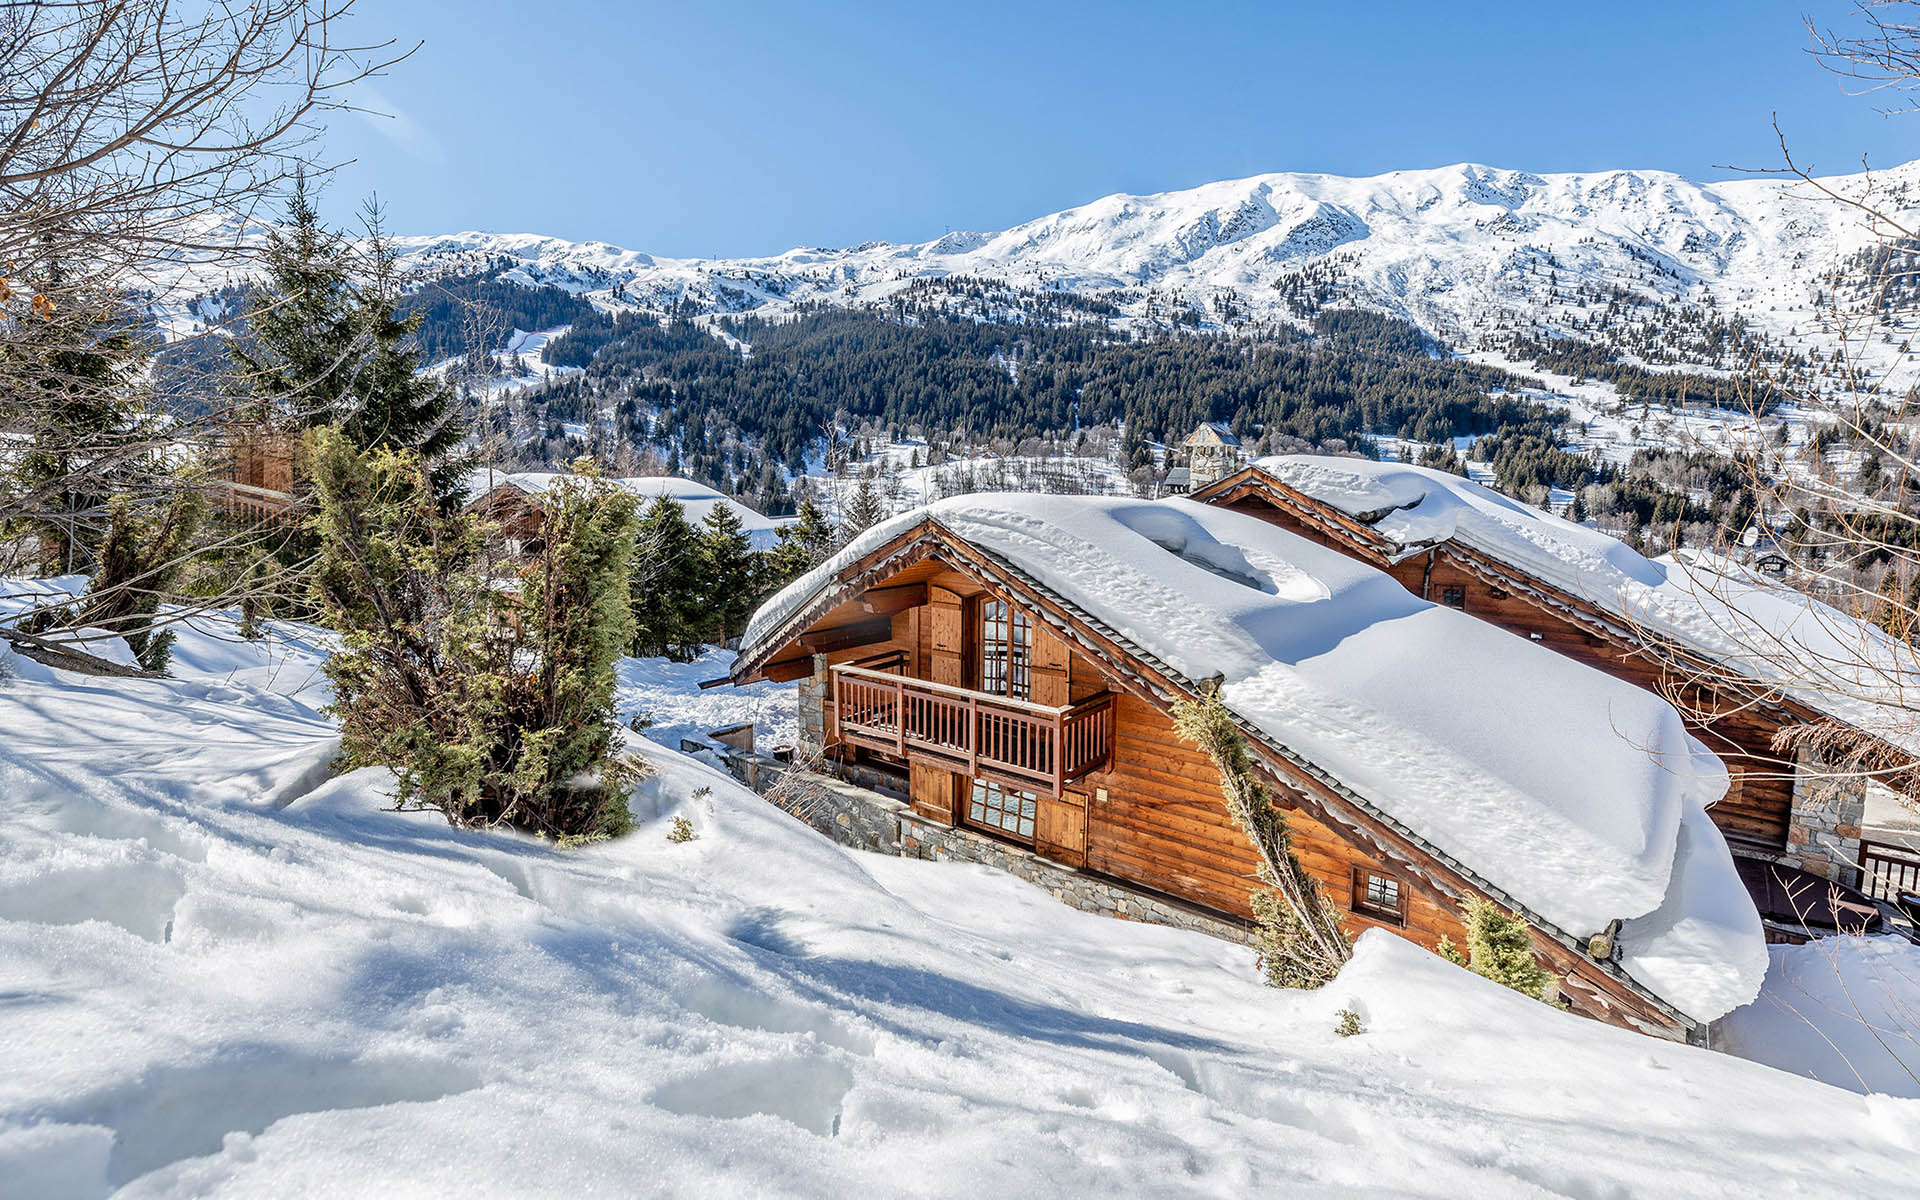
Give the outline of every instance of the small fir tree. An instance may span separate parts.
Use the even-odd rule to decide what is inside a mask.
[[[184,573],[202,511],[200,492],[183,486],[169,500],[140,504],[128,495],[116,496],[108,507],[108,528],[94,556],[95,571],[81,602],[77,623],[124,635],[142,668],[158,673],[165,672],[175,635],[172,630],[157,630],[155,620],[159,605]]]
[[[870,476],[863,475],[852,496],[842,509],[839,534],[843,542],[850,541],[861,532],[877,523],[886,516],[885,506]]]
[[[1543,998],[1553,978],[1551,973],[1540,967],[1533,954],[1531,931],[1525,922],[1479,896],[1469,896],[1461,907],[1468,935],[1468,945],[1464,952],[1444,935],[1436,949],[1443,957],[1478,974],[1535,999]]]
[[[740,634],[757,604],[760,572],[758,562],[740,518],[730,505],[716,503],[709,511],[700,534],[699,556],[706,602],[706,627],[715,642],[724,644],[729,638]]]
[[[697,654],[704,598],[699,534],[685,518],[683,506],[669,497],[660,495],[648,508],[637,525],[635,556],[629,591],[633,623],[632,653],[638,657],[669,657],[685,662]]]
[[[782,586],[823,562],[831,555],[835,544],[835,529],[811,498],[801,501],[795,522],[781,527],[777,533],[778,543],[768,557],[767,569],[773,586]]]

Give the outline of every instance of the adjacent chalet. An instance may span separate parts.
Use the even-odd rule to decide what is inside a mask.
[[[1805,903],[1824,911],[1826,887],[1807,888],[1808,900],[1769,905],[1761,893],[1778,891],[1773,865],[1842,883],[1852,882],[1874,849],[1861,843],[1864,796],[1826,781],[1806,755],[1783,756],[1773,741],[1782,727],[1836,721],[1885,745],[1887,770],[1911,766],[1916,732],[1909,704],[1873,704],[1876,689],[1896,697],[1920,683],[1913,653],[1865,622],[1781,589],[1765,576],[1730,563],[1643,556],[1604,533],[1552,516],[1445,472],[1393,463],[1319,456],[1281,456],[1261,460],[1194,494],[1194,500],[1257,517],[1388,573],[1413,595],[1482,620],[1642,688],[1683,699],[1690,730],[1728,766],[1732,785],[1709,812],[1735,852],[1757,868],[1743,870],[1767,914],[1791,924]],[[1870,907],[1852,918],[1877,921]]]
[[[499,524],[506,534],[528,548],[537,543],[544,515],[538,500],[562,474],[550,472],[507,473],[485,468],[474,471],[466,482],[470,509]],[[678,501],[690,522],[699,525],[717,505],[726,507],[736,514],[754,550],[770,550],[778,543],[777,531],[792,518],[770,518],[710,487],[683,478],[668,476],[615,477],[611,481],[638,498],[643,506],[662,496]]]
[[[1287,807],[1297,853],[1358,931],[1379,926],[1430,947],[1444,934],[1459,940],[1458,902],[1477,893],[1528,919],[1574,1010],[1663,1036],[1703,1040],[1706,1023],[1755,996],[1768,963],[1761,928],[1707,807],[1726,792],[1727,774],[1660,698],[1408,592],[1382,571],[1253,516],[1186,501],[985,494],[946,500],[878,525],[769,601],[749,625],[732,681],[800,680],[802,723],[816,742],[800,748],[905,795],[913,820],[1228,921],[1246,917],[1255,857],[1225,814],[1214,764],[1175,734],[1173,704],[1218,689]],[[1620,931],[1613,957],[1589,956],[1609,927]]]

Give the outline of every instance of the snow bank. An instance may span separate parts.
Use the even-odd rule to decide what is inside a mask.
[[[1764,971],[1760,928],[1718,833],[1702,818],[1687,839],[1691,869],[1675,873],[1682,823],[1725,793],[1726,774],[1661,699],[1457,612],[1421,601],[1383,573],[1250,516],[1189,502],[1005,495],[958,497],[894,519],[862,535],[830,561],[773,598],[749,624],[746,652],[772,636],[847,564],[927,519],[1013,564],[1190,681],[1223,675],[1223,697],[1234,712],[1575,937],[1595,932],[1612,920],[1648,917],[1626,967],[1690,1016],[1713,1017],[1754,994]]]
[[[1723,1047],[1735,1054],[1846,1089],[1909,1098],[1904,1111],[1911,1131],[1920,1135],[1920,949],[1900,937],[1823,937],[1802,946],[1771,946],[1771,965],[1760,997],[1728,1015],[1717,1029]]]
[[[1015,878],[977,866],[873,857],[835,846],[706,766],[632,739],[657,770],[633,801],[652,822],[622,841],[569,852],[515,834],[455,832],[434,815],[392,813],[386,774],[364,770],[273,796],[245,782],[290,755],[325,756],[333,731],[293,699],[244,684],[79,678],[51,671],[0,685],[0,1012],[0,1193],[43,1198],[414,1195],[1242,1195],[1297,1191],[1493,1195],[1899,1194],[1920,1165],[1910,1132],[1883,1098],[1864,1098],[1722,1055],[1627,1034],[1520,998],[1390,937],[1367,935],[1343,976],[1320,993],[1278,992],[1259,985],[1246,949],[1200,935],[1080,914]],[[667,843],[666,815],[687,816],[698,840]],[[1336,1037],[1339,1009],[1358,1012],[1367,1032]]]
[[[1920,751],[1920,722],[1901,699],[1920,687],[1920,663],[1913,648],[1890,638],[1871,624],[1777,585],[1735,564],[1697,556],[1645,558],[1611,536],[1532,508],[1447,472],[1395,463],[1304,455],[1265,458],[1254,465],[1280,482],[1367,523],[1402,555],[1449,541],[1471,548],[1585,600],[1651,639],[1665,639],[1770,685],[1810,706]]]

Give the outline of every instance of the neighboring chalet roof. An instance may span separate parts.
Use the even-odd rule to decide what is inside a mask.
[[[667,476],[629,476],[611,480],[647,503],[657,496],[665,495],[680,502],[690,523],[701,524],[716,505],[726,505],[739,517],[754,549],[771,549],[777,542],[777,530],[793,519],[768,517],[708,486],[683,478]],[[470,473],[466,481],[467,494],[475,500],[507,485],[529,496],[542,494],[565,473],[547,472],[506,473],[480,467]]]
[[[1450,609],[1424,602],[1372,567],[1249,515],[1177,499],[1155,501],[1008,494],[956,497],[883,522],[763,605],[747,629],[739,663],[755,664],[802,632],[869,556],[929,532],[946,534],[1035,584],[1191,695],[1217,674],[1226,705],[1277,752],[1438,851],[1562,930],[1582,938],[1621,917],[1626,972],[1685,1014],[1705,1021],[1753,998],[1767,966],[1760,925],[1719,834],[1703,812],[1728,786],[1724,769],[1659,698]]]
[[[1221,422],[1209,422],[1201,425],[1185,440],[1184,445],[1188,447],[1214,445],[1232,447],[1239,447],[1241,443],[1239,438],[1233,434],[1229,425]]]
[[[1920,715],[1908,709],[1920,700],[1920,662],[1914,650],[1874,626],[1727,560],[1692,553],[1649,560],[1610,535],[1540,511],[1447,472],[1396,463],[1304,455],[1261,458],[1251,469],[1358,522],[1388,560],[1444,544],[1457,544],[1588,604],[1620,622],[1629,636],[1673,645],[1911,752],[1920,749]]]

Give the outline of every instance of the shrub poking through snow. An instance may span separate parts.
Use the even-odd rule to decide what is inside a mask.
[[[1531,932],[1527,924],[1479,896],[1469,896],[1461,908],[1468,933],[1468,946],[1464,952],[1444,935],[1436,948],[1443,957],[1478,974],[1535,999],[1542,999],[1553,979],[1551,972],[1540,967],[1533,954]]]
[[[1272,987],[1315,988],[1331,980],[1351,955],[1351,945],[1341,923],[1341,916],[1291,850],[1289,831],[1265,784],[1256,777],[1248,744],[1216,691],[1195,702],[1181,702],[1173,712],[1178,733],[1208,755],[1220,774],[1223,799],[1230,817],[1251,842],[1261,861],[1259,876],[1268,888],[1251,893],[1250,902],[1257,926],[1256,943],[1260,965]]]
[[[1337,1013],[1339,1019],[1335,1029],[1336,1034],[1342,1037],[1351,1037],[1365,1032],[1365,1027],[1358,1013],[1350,1008],[1344,1008]]]
[[[199,492],[184,487],[163,505],[137,505],[131,496],[116,496],[108,505],[108,526],[95,555],[95,570],[75,621],[123,635],[143,669],[164,674],[175,636],[172,630],[157,630],[154,621],[161,599],[181,577],[201,514]]]
[[[631,826],[624,795],[631,771],[615,753],[614,664],[631,635],[626,573],[633,545],[634,501],[590,474],[545,496],[544,547],[509,580],[494,579],[486,528],[471,515],[441,510],[431,479],[411,451],[360,451],[334,430],[314,434],[312,460],[322,552],[314,583],[330,623],[343,634],[343,649],[328,662],[347,763],[388,765],[397,773],[402,805],[437,808],[455,825],[511,824],[566,841],[620,834]]]
[[[698,835],[690,821],[685,816],[675,816],[672,820],[666,837],[669,842],[677,844],[683,844],[697,839]]]

